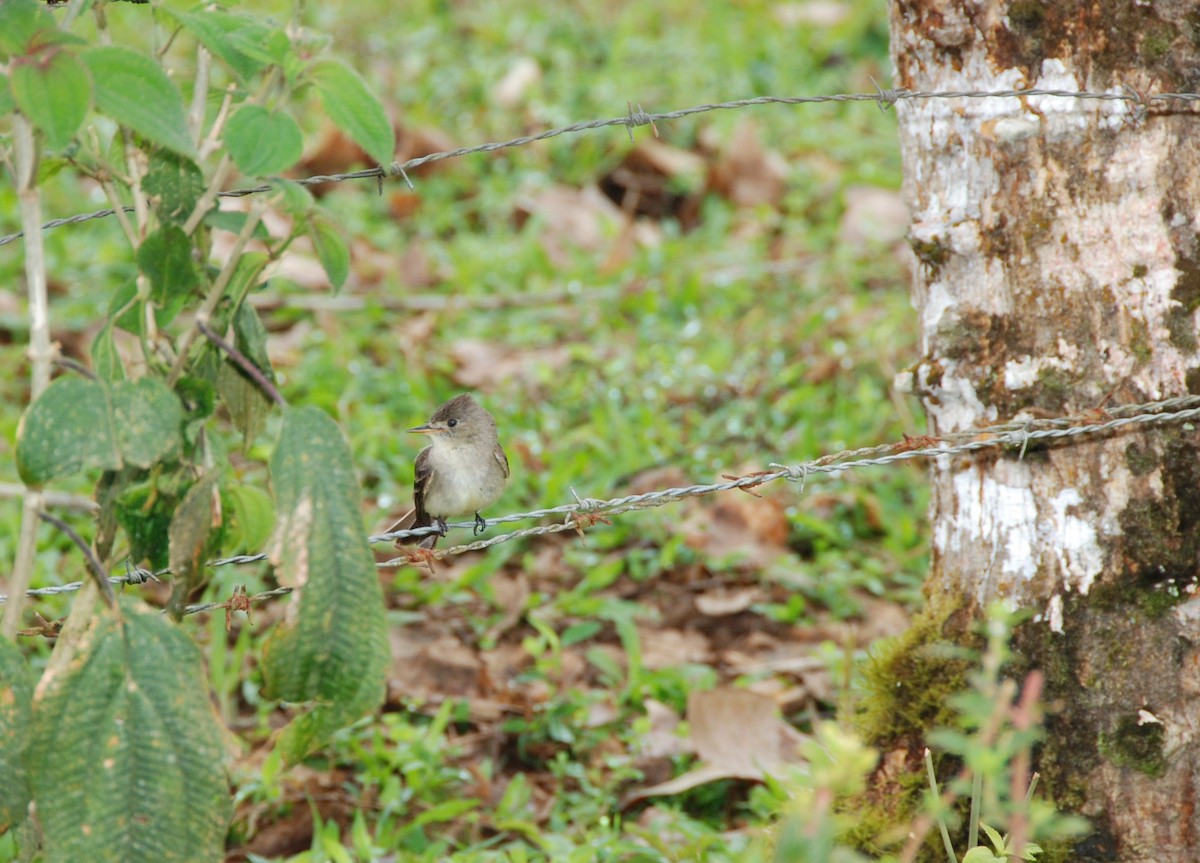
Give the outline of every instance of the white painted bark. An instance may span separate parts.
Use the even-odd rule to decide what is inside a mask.
[[[1177,297],[1181,232],[1194,245],[1199,225],[1194,207],[1164,219],[1168,198],[1198,202],[1198,171],[1180,171],[1181,131],[1199,132],[1194,116],[1185,125],[1143,113],[1137,103],[1052,97],[904,100],[897,104],[914,246],[925,261],[914,281],[925,357],[914,371],[913,386],[923,398],[936,434],[992,422],[1100,407],[1110,397],[1122,403],[1186,394],[1185,375],[1200,364],[1196,347],[1171,343],[1181,304]],[[1085,594],[1121,551],[1120,515],[1130,497],[1151,491],[1158,477],[1134,478],[1125,458],[1126,437],[1053,452],[1035,464],[944,459],[936,468],[933,537],[937,575],[983,604],[997,598],[1048,609],[1051,598],[1070,592]],[[984,41],[957,45],[956,63],[940,62],[928,35],[895,16],[893,52],[912,74],[897,83],[914,91],[1037,88],[1127,93],[1114,84],[1097,88],[1065,58],[1046,58],[1034,76],[1016,68],[998,68]],[[1193,170],[1197,151],[1187,146]]]
[[[912,244],[919,260],[913,283],[923,354],[907,379],[926,404],[934,435],[1003,420],[1077,414],[1104,406],[1200,393],[1200,117],[1193,103],[1153,104],[1054,97],[901,100],[898,112]],[[1049,681],[1050,695],[1064,706],[1050,721],[1045,761],[1055,793],[1077,799],[1098,830],[1084,859],[1169,863],[1200,860],[1200,722],[1200,599],[1186,600],[1200,579],[1200,435],[1192,428],[1126,432],[1028,453],[941,460],[932,470],[932,588],[978,607],[997,600],[1038,611],[1037,621],[1024,635],[1029,663],[1059,670]],[[915,91],[1046,89],[1115,93],[1200,90],[1200,27],[1189,4],[1108,0],[1083,5],[1025,0],[893,0],[892,51],[897,87]],[[1180,591],[1180,603],[1162,614],[1142,599]]]

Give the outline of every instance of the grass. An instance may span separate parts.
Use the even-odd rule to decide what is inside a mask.
[[[716,112],[658,126],[662,142],[717,164],[742,123],[786,165],[782,197],[745,208],[689,179],[677,191],[698,197],[689,227],[672,218],[648,223],[653,239],[631,244],[604,221],[592,246],[559,235],[563,213],[544,210],[519,219],[515,204],[553,189],[598,185],[635,147],[621,127],[450,162],[416,180],[416,212],[394,217],[393,183],[381,198],[370,185],[344,183],[322,200],[356,250],[348,295],[362,299],[361,308],[333,312],[304,309],[310,290],[280,277],[269,286],[283,303],[265,314],[285,397],[329,410],[350,439],[365,494],[364,530],[379,530],[410,496],[415,443],[402,433],[463,387],[463,346],[484,345],[478,390],[496,417],[514,467],[510,488],[490,515],[624,493],[653,470],[665,481],[697,482],[920,432],[919,408],[890,394],[892,375],[913,361],[917,351],[904,267],[889,245],[842,242],[847,190],[860,184],[897,190],[901,176],[893,119],[870,105],[846,104]],[[683,713],[689,692],[737,680],[804,685],[792,675],[762,669],[754,638],[840,660],[866,645],[837,645],[810,627],[860,619],[867,597],[912,609],[926,564],[925,491],[918,468],[897,466],[769,489],[787,524],[778,557],[768,565],[712,554],[693,535],[715,523],[710,503],[627,514],[578,538],[505,544],[431,575],[410,568],[384,571],[393,630],[459,640],[468,674],[460,692],[447,682],[453,667],[433,664],[437,685],[391,694],[386,711],[342,733],[333,747],[300,770],[284,771],[257,756],[281,708],[258,697],[257,644],[277,613],[268,608],[227,637],[221,620],[185,623],[204,645],[219,709],[245,746],[232,774],[240,804],[230,846],[291,830],[297,840],[271,845],[271,858],[334,860],[734,860],[745,855],[765,817],[732,780],[630,808],[621,801],[663,762],[645,756],[650,702]],[[304,19],[361,68],[407,128],[437,128],[461,145],[579,120],[621,115],[629,102],[650,111],[752,96],[863,91],[886,76],[886,10],[883,2],[850,2],[832,27],[781,25],[776,5],[758,2],[701,6],[668,0],[652,4],[421,3],[308,6]],[[112,293],[132,277],[115,224],[107,219],[48,233],[54,336],[81,357]],[[10,449],[27,392],[26,323],[14,292],[0,295],[0,363],[0,480],[16,481]],[[726,619],[679,620],[678,608],[712,586],[757,590],[755,604]],[[220,428],[237,479],[263,489],[276,426],[248,445]],[[69,547],[43,527],[37,572],[40,584],[78,579],[81,563]],[[64,171],[47,181],[47,218],[104,205]],[[492,90],[519,57],[536,60],[542,76],[521,104],[504,108]],[[699,633],[710,649],[703,657],[661,665],[662,639]],[[224,599],[236,584],[267,585],[266,572],[229,567],[215,571],[209,593]],[[0,556],[11,561],[20,506],[0,506]],[[456,297],[456,304],[435,313],[402,308],[412,293]],[[409,253],[427,260],[431,284],[410,284],[396,262]],[[0,250],[0,284],[20,284],[20,254],[16,245]],[[830,712],[839,695],[814,690],[796,723]],[[490,297],[564,291],[551,302],[493,307]],[[15,199],[8,186],[0,189],[0,231],[14,230]],[[138,30],[136,7],[111,8],[115,29]],[[693,757],[681,752],[666,757],[667,772],[682,772]],[[62,615],[69,598],[37,603],[43,615]],[[483,698],[469,674],[490,678]]]

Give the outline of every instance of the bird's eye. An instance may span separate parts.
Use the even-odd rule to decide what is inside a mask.
[[[447,421],[447,426],[452,429],[458,425],[458,421],[456,418],[452,418]]]

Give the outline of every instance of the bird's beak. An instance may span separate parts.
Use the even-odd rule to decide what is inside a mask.
[[[425,424],[420,426],[408,429],[408,433],[427,434],[432,434],[438,431],[438,429],[428,424]]]

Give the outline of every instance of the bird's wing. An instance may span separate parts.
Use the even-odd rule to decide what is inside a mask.
[[[430,457],[431,447],[426,447],[420,451],[415,461],[414,492],[415,522],[413,527],[420,527],[429,526],[432,522],[424,507],[425,494],[434,473],[433,466]]]
[[[497,443],[493,453],[493,456],[500,465],[506,479],[510,476],[510,466],[506,455],[502,447]]]

